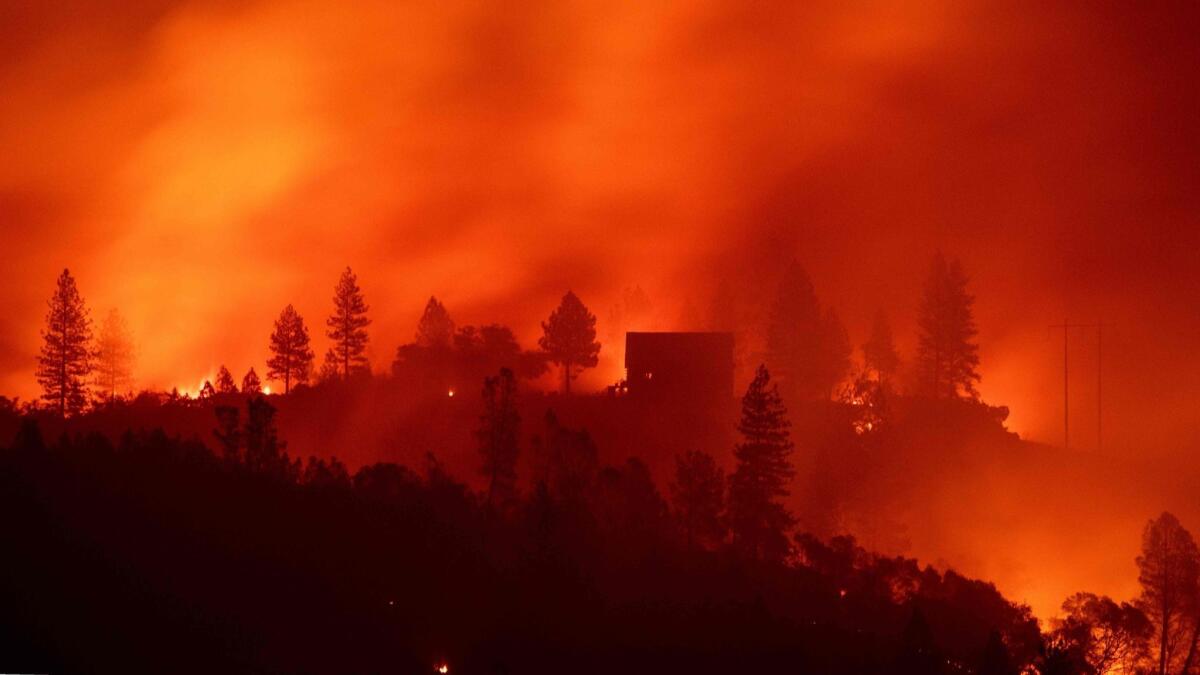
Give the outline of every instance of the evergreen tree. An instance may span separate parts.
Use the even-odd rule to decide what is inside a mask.
[[[415,338],[418,346],[429,348],[434,347],[447,349],[450,345],[455,333],[455,325],[444,305],[434,297],[430,296],[419,322]]]
[[[253,367],[251,367],[245,375],[242,381],[241,390],[244,393],[249,395],[260,394],[262,390],[262,384]]]
[[[974,297],[967,292],[967,278],[958,260],[947,262],[940,252],[935,257],[925,285],[919,316],[919,337],[917,363],[921,386],[927,394],[936,398],[953,398],[963,395],[973,398],[979,397],[974,385],[980,378],[977,369],[979,364],[978,347],[974,340],[978,332],[973,317]]]
[[[564,392],[570,394],[570,382],[575,376],[574,369],[590,368],[597,364],[600,345],[596,340],[596,318],[572,291],[568,291],[564,296],[558,308],[553,311],[546,322],[541,322],[544,334],[539,340],[539,346],[547,355],[550,360],[561,365],[564,379]]]
[[[846,331],[834,310],[822,311],[809,276],[798,263],[792,263],[785,272],[777,295],[771,309],[767,330],[767,361],[777,373],[780,386],[792,397],[799,400],[828,399],[849,368],[850,347]]]
[[[715,545],[724,540],[726,531],[722,518],[724,507],[726,478],[724,472],[717,464],[712,455],[694,450],[676,457],[675,477],[670,487],[676,518],[685,536],[687,547],[691,548],[697,543],[708,546]]]
[[[483,389],[484,411],[476,435],[483,460],[482,472],[488,481],[486,503],[489,508],[498,503],[505,504],[515,498],[516,466],[519,453],[518,443],[520,419],[516,406],[516,383],[513,371],[503,367],[496,376],[486,378]]]
[[[862,350],[865,364],[868,370],[873,371],[880,382],[885,384],[895,375],[900,363],[899,356],[894,345],[893,334],[887,315],[883,310],[879,310],[874,317],[870,337],[867,342],[862,345]]]
[[[284,309],[275,323],[274,330],[270,337],[270,348],[273,355],[267,362],[268,368],[267,378],[271,380],[284,380],[284,394],[288,394],[292,383],[302,384],[308,381],[314,355],[310,347],[308,331],[301,317],[289,303]]]
[[[42,399],[54,406],[60,416],[75,415],[82,411],[87,401],[87,379],[91,372],[93,355],[91,346],[92,334],[89,312],[77,289],[74,278],[65,268],[57,282],[57,288],[49,303],[45,327],[42,332],[43,343],[39,357],[36,376],[43,389]]]
[[[126,391],[132,386],[132,368],[134,352],[131,336],[124,320],[117,309],[111,309],[102,324],[98,339],[96,356],[95,383],[103,393],[110,404],[114,402],[119,392]]]
[[[239,426],[239,409],[234,406],[219,405],[214,410],[217,421],[217,428],[213,430],[213,435],[221,446],[224,459],[231,464],[236,464],[239,458],[240,449],[242,444],[242,436]]]
[[[282,453],[285,444],[279,440],[274,419],[277,410],[263,397],[254,395],[247,403],[247,418],[243,433],[245,448],[245,464],[251,471],[267,473],[276,473],[285,468],[287,458]]]
[[[348,380],[352,372],[367,368],[365,352],[368,341],[368,335],[366,328],[371,322],[366,313],[369,308],[366,303],[357,283],[357,278],[348,266],[341,276],[335,290],[333,315],[327,319],[327,335],[334,343],[334,348],[341,370],[342,377]]]
[[[205,380],[199,392],[198,399],[206,401],[210,400],[216,396],[216,391],[211,381]]]
[[[340,375],[340,367],[337,355],[332,348],[327,350],[317,377],[318,382],[327,382],[339,379]]]
[[[771,384],[768,369],[760,365],[742,401],[742,419],[737,427],[743,439],[734,449],[737,467],[730,479],[729,496],[729,521],[735,547],[750,558],[778,560],[786,555],[788,548],[786,532],[795,522],[780,500],[789,495],[788,484],[795,473],[789,459],[792,449],[786,411],[777,387]]]
[[[218,393],[223,394],[235,394],[239,391],[232,375],[225,365],[221,365],[217,375],[216,388]]]

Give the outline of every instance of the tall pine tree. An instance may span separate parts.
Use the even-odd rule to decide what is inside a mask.
[[[366,328],[372,321],[365,315],[369,308],[358,286],[356,277],[349,266],[342,274],[335,289],[334,304],[334,313],[327,320],[327,335],[334,343],[334,350],[338,359],[343,379],[349,379],[352,372],[365,368],[367,363],[365,355],[368,338]]]
[[[798,263],[793,262],[785,271],[776,297],[772,305],[767,326],[767,361],[775,371],[780,385],[795,400],[828,399],[849,368],[850,347],[846,331],[835,311],[830,308],[822,311],[809,276]]]
[[[451,344],[455,331],[455,325],[444,305],[435,297],[431,296],[426,305],[418,324],[415,340],[418,346],[429,348],[433,347],[448,348]]]
[[[539,340],[539,345],[551,361],[560,364],[563,370],[564,392],[569,394],[571,381],[576,376],[575,369],[595,367],[597,363],[600,344],[596,339],[596,318],[572,291],[567,291],[560,304],[542,324],[544,334]]]
[[[307,382],[312,365],[314,355],[310,347],[308,331],[301,317],[290,303],[282,311],[275,323],[274,330],[270,337],[270,348],[273,355],[267,362],[268,368],[267,378],[271,380],[282,380],[284,384],[284,394],[289,393],[292,383],[302,384]]]
[[[131,388],[133,383],[132,374],[134,354],[133,341],[123,317],[116,309],[111,309],[101,326],[97,344],[95,371],[95,383],[107,401],[111,404],[115,401],[118,394]]]
[[[918,319],[920,330],[917,361],[920,388],[925,394],[936,398],[979,397],[974,385],[980,378],[977,369],[979,364],[978,347],[974,340],[978,333],[973,316],[974,297],[967,292],[967,278],[958,260],[948,261],[940,252],[935,256],[926,282]]]
[[[77,289],[75,281],[68,270],[64,269],[57,282],[57,288],[49,303],[45,327],[42,332],[43,341],[36,373],[37,379],[43,390],[42,399],[53,406],[61,416],[75,415],[82,411],[87,401],[87,380],[91,372],[93,355],[91,322],[88,310]]]
[[[748,558],[778,560],[786,556],[788,549],[787,533],[795,521],[781,501],[790,494],[788,485],[795,473],[789,458],[793,448],[785,408],[776,385],[771,384],[768,369],[760,365],[742,401],[742,417],[738,427],[742,440],[734,449],[738,467],[730,478],[729,497],[729,521],[735,548]]]
[[[234,394],[238,392],[237,386],[231,373],[225,365],[221,365],[218,372],[216,382],[216,389],[219,394]]]

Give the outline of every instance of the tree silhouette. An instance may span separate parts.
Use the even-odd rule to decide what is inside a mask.
[[[767,330],[767,360],[777,372],[780,385],[793,397],[800,400],[829,399],[837,383],[844,378],[849,368],[850,347],[846,331],[835,311],[830,308],[823,312],[815,294],[811,280],[805,270],[794,261],[785,272],[771,310]]]
[[[207,401],[213,399],[216,395],[216,390],[210,380],[205,380],[199,392],[198,397],[201,400]]]
[[[357,279],[350,267],[346,267],[335,289],[334,302],[334,313],[327,320],[327,335],[334,343],[334,350],[340,364],[342,377],[348,380],[353,370],[366,368],[365,348],[368,342],[368,334],[365,328],[372,322],[366,315],[368,308],[357,284]]]
[[[944,660],[934,641],[932,631],[924,615],[919,608],[914,608],[911,616],[902,633],[900,647],[895,672],[901,675],[937,675],[944,672]]]
[[[247,419],[243,431],[245,450],[244,462],[247,468],[254,472],[278,474],[287,469],[287,456],[282,454],[285,444],[279,440],[274,420],[276,409],[263,396],[253,396],[247,403]]]
[[[251,367],[247,372],[243,378],[241,388],[242,392],[249,395],[260,394],[262,390],[262,384],[253,367]]]
[[[239,391],[232,375],[225,365],[221,365],[218,372],[216,382],[216,386],[218,394],[234,394]]]
[[[959,262],[955,260],[948,262],[939,251],[935,256],[925,286],[918,318],[919,336],[917,363],[920,385],[927,395],[937,398],[952,398],[964,395],[973,398],[979,397],[974,385],[980,378],[977,369],[979,364],[978,345],[973,341],[978,332],[973,317],[974,297],[967,292],[967,278]]]
[[[1062,604],[1063,617],[1055,620],[1048,640],[1061,659],[1073,664],[1074,672],[1099,674],[1112,672],[1133,673],[1145,662],[1149,654],[1149,642],[1155,628],[1142,610],[1130,603],[1118,603],[1108,597],[1087,593],[1076,593]]]
[[[518,443],[520,419],[516,407],[516,382],[512,370],[502,367],[498,375],[486,378],[483,389],[484,409],[476,435],[483,460],[482,473],[489,480],[485,504],[490,508],[498,502],[505,505],[515,497],[516,467],[519,451]]]
[[[1197,620],[1197,594],[1200,589],[1200,553],[1192,536],[1171,513],[1164,513],[1149,522],[1143,531],[1142,550],[1136,561],[1139,569],[1139,582],[1143,588],[1136,604],[1153,622],[1156,637],[1158,671],[1161,675],[1189,673],[1194,660],[1199,622]]]
[[[795,522],[780,500],[789,495],[788,484],[794,473],[789,457],[793,447],[789,437],[789,423],[777,386],[771,384],[767,367],[760,365],[742,400],[742,418],[737,427],[743,439],[734,449],[737,467],[730,479],[729,498],[729,521],[735,547],[750,558],[779,560],[786,555],[788,547],[786,532]]]
[[[587,430],[574,430],[561,426],[553,410],[547,410],[544,419],[545,428],[543,437],[533,439],[533,445],[536,462],[538,466],[536,479],[547,486],[549,492],[556,500],[572,506],[579,506],[592,483],[598,467],[598,449]]]
[[[552,312],[547,321],[542,323],[544,334],[539,340],[539,346],[547,355],[550,360],[561,365],[563,371],[564,393],[570,394],[570,383],[575,376],[573,369],[594,367],[598,362],[598,355],[601,345],[596,341],[595,318],[573,292],[568,291],[563,297],[559,306]]]
[[[435,297],[431,296],[426,305],[419,321],[415,337],[416,344],[422,347],[431,348],[449,348],[455,333],[455,325],[444,305]]]
[[[53,405],[60,416],[75,415],[82,411],[87,401],[87,379],[91,371],[93,354],[91,346],[92,334],[89,313],[69,271],[65,268],[57,281],[56,291],[50,300],[45,327],[42,332],[43,343],[39,357],[36,377],[43,390],[42,399]]]
[[[676,469],[674,479],[670,487],[676,519],[683,531],[687,547],[691,550],[697,543],[707,546],[716,545],[725,539],[726,529],[722,519],[724,509],[726,476],[711,454],[693,450],[676,457]]]
[[[308,381],[314,355],[310,347],[308,331],[301,317],[290,303],[282,311],[275,323],[274,330],[270,337],[270,348],[273,355],[267,362],[268,368],[267,378],[271,380],[284,380],[284,394],[289,393],[292,381],[302,385]]]
[[[339,361],[337,355],[331,347],[325,355],[320,369],[317,376],[318,382],[325,382],[337,380],[340,376],[340,370]]]
[[[101,325],[97,343],[95,370],[95,383],[105,395],[107,400],[111,405],[115,401],[119,391],[128,390],[133,384],[132,369],[134,354],[132,339],[124,319],[114,307],[107,315]]]
[[[239,459],[239,455],[242,444],[242,435],[239,425],[239,410],[236,406],[218,405],[214,410],[217,421],[217,427],[212,431],[221,448],[225,461],[230,464],[236,464]]]
[[[1007,647],[1003,641],[1003,637],[998,630],[993,629],[989,634],[980,658],[980,663],[975,672],[981,675],[1018,675],[1018,671],[1013,663]]]
[[[862,349],[865,365],[869,371],[873,371],[879,381],[885,384],[889,382],[899,367],[900,359],[895,347],[891,325],[885,312],[881,309],[875,314],[869,339],[862,345]]]

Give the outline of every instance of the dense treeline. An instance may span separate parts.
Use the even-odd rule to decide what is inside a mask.
[[[239,428],[245,437],[236,455],[156,432],[126,433],[115,445],[101,436],[65,437],[47,445],[30,421],[0,458],[3,537],[12,552],[4,574],[6,668],[35,671],[131,670],[301,672],[422,672],[444,659],[458,672],[729,672],[783,663],[824,672],[940,672],[943,667],[984,669],[989,662],[1028,663],[1038,657],[1039,633],[1027,609],[1006,602],[991,585],[918,565],[914,560],[875,557],[843,538],[826,544],[804,535],[794,540],[797,555],[785,561],[755,560],[727,547],[688,546],[674,516],[636,460],[610,467],[555,462],[533,493],[496,507],[449,476],[434,458],[416,470],[393,464],[368,465],[351,475],[338,462],[291,460],[271,438],[269,419],[253,411]],[[561,455],[587,454],[587,436],[565,428],[547,442]],[[1003,638],[1003,653],[990,648],[993,630]]]

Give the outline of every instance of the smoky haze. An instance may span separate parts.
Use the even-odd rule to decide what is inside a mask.
[[[0,255],[8,279],[0,288],[0,391],[32,398],[39,329],[56,274],[70,266],[96,318],[115,306],[127,316],[140,350],[136,375],[141,386],[193,388],[221,365],[263,372],[272,319],[289,302],[306,317],[323,354],[321,329],[339,271],[352,264],[372,309],[370,358],[375,371],[387,370],[397,345],[410,340],[426,297],[437,294],[459,323],[505,322],[532,348],[544,318],[570,287],[600,318],[601,362],[580,384],[594,390],[621,377],[620,330],[712,326],[714,288],[724,278],[752,308],[774,291],[776,269],[795,258],[810,271],[821,301],[836,307],[859,345],[879,307],[892,315],[903,356],[914,353],[914,315],[927,263],[937,249],[962,259],[977,299],[983,399],[1012,409],[1008,426],[1030,440],[1062,443],[1062,342],[1050,323],[1105,320],[1105,452],[1123,457],[1191,457],[1200,438],[1196,423],[1200,283],[1198,197],[1195,7],[1061,7],[1040,3],[864,3],[560,3],[230,2],[24,3],[0,2]],[[1072,334],[1072,446],[1095,449],[1095,335]],[[625,288],[642,287],[651,305],[635,322],[611,320]]]

